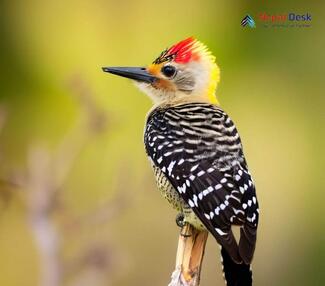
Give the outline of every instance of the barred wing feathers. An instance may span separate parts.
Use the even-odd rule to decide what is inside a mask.
[[[233,123],[224,111],[213,105],[202,103],[192,103],[176,106],[156,109],[149,115],[145,132],[145,144],[147,153],[155,165],[160,168],[172,185],[178,192],[182,198],[191,208],[207,229],[226,250],[235,262],[239,263],[243,261],[248,265],[251,261],[254,253],[258,220],[258,205],[255,193],[255,188],[247,167],[238,133]],[[241,225],[241,237],[238,246],[231,229],[231,225]]]

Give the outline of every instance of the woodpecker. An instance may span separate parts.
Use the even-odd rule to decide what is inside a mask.
[[[252,285],[252,274],[250,266],[254,254],[259,216],[259,211],[254,182],[248,168],[244,155],[240,136],[233,122],[224,110],[220,107],[215,94],[220,74],[215,58],[204,44],[191,36],[163,51],[148,67],[104,67],[103,71],[134,80],[139,88],[152,98],[154,104],[147,116],[144,137],[145,148],[153,169],[158,188],[166,199],[179,213],[177,220],[178,225],[190,224],[198,230],[208,230],[220,245],[225,279],[228,286],[241,286]],[[237,243],[232,230],[232,226],[240,226],[240,237]]]

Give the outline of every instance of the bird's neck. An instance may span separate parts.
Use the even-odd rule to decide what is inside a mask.
[[[189,103],[206,103],[215,104],[215,102],[211,102],[211,100],[206,96],[192,96],[186,95],[188,96],[174,98],[161,100],[161,101],[154,102],[154,104],[149,113],[154,109],[159,108],[169,107],[176,106]]]

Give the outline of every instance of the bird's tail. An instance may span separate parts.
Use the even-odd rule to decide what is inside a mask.
[[[227,286],[252,286],[252,272],[249,265],[243,263],[241,264],[236,264],[231,258],[225,249],[222,246],[221,251],[222,259],[224,275],[226,282]]]

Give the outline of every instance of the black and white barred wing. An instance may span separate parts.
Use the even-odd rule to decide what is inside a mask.
[[[148,153],[155,165],[159,167],[183,199],[192,209],[205,226],[228,252],[234,261],[250,263],[254,252],[258,219],[257,204],[254,186],[246,166],[238,133],[229,117],[220,109],[213,105],[198,103],[196,104],[186,104],[165,109],[157,109],[149,116],[145,136],[145,144]],[[239,248],[231,230],[231,224],[243,225]]]

